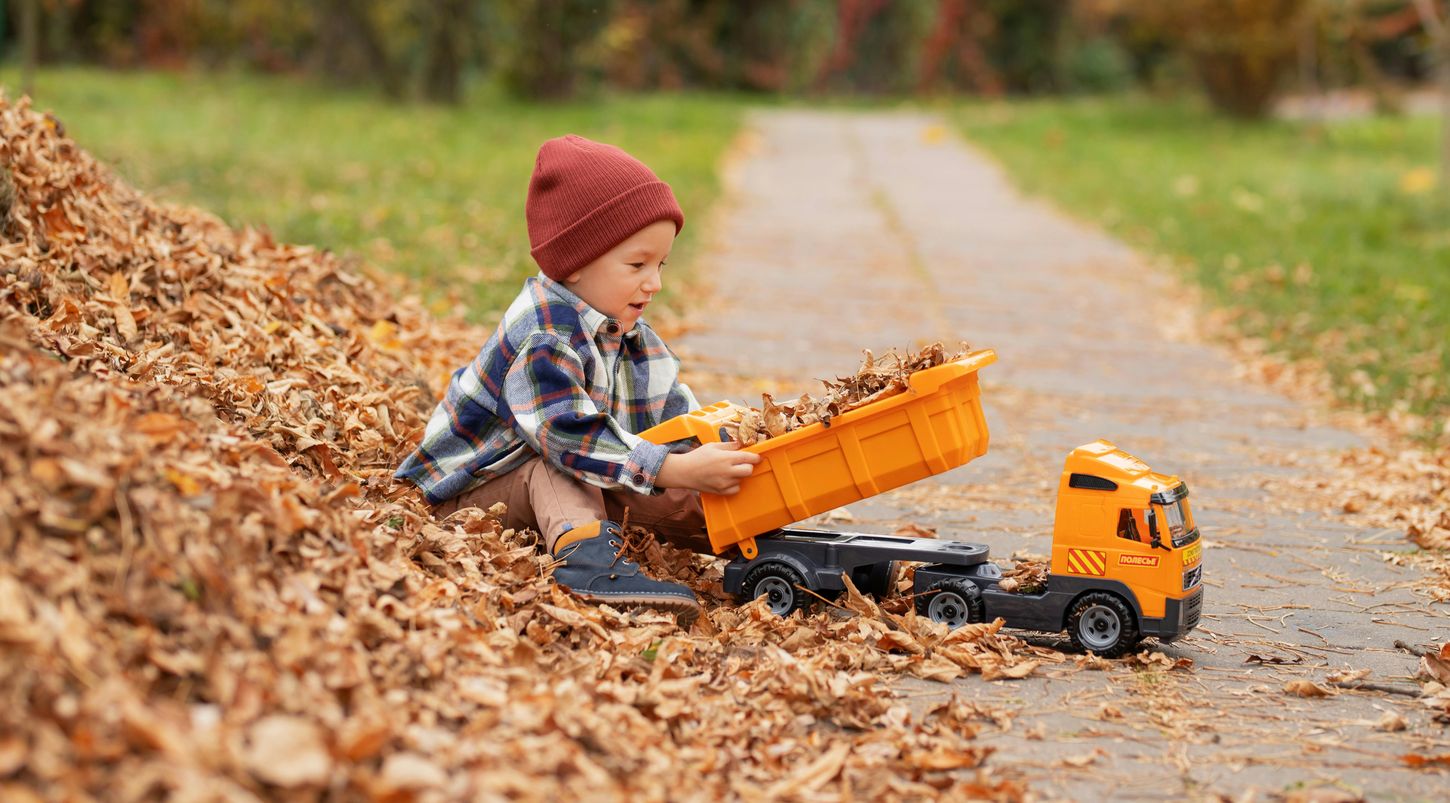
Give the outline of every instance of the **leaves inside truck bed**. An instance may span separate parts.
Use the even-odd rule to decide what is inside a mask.
[[[864,351],[864,360],[854,375],[821,381],[824,387],[820,399],[805,393],[790,401],[776,402],[771,393],[762,393],[762,408],[744,408],[726,430],[730,438],[747,446],[817,423],[829,424],[834,417],[906,391],[910,374],[959,359],[968,353],[969,347],[964,342],[956,353],[948,353],[941,343],[935,343],[903,356],[892,350],[879,360],[869,349]]]

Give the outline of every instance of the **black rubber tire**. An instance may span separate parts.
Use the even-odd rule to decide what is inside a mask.
[[[916,607],[918,614],[934,621],[944,623],[953,629],[967,623],[977,623],[985,620],[984,605],[980,589],[972,581],[962,578],[951,578],[937,581],[916,596]]]
[[[1134,651],[1142,638],[1137,619],[1130,606],[1117,595],[1106,592],[1093,592],[1084,595],[1073,603],[1067,618],[1067,630],[1074,645],[1079,649],[1090,652],[1105,658],[1117,658]]]
[[[764,595],[771,597],[768,604],[771,611],[781,616],[788,616],[793,612],[807,606],[814,598],[804,590],[806,584],[801,574],[789,565],[773,560],[756,566],[748,571],[741,584],[746,602]]]
[[[852,581],[863,594],[869,594],[879,601],[887,598],[895,589],[895,583],[900,574],[900,562],[892,560],[859,567],[852,573]]]

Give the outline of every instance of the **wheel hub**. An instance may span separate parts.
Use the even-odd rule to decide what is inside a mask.
[[[756,596],[767,596],[769,609],[777,615],[782,615],[790,609],[795,592],[785,580],[775,577],[768,577],[756,585]]]
[[[964,599],[954,591],[943,591],[937,593],[932,599],[928,607],[929,617],[934,621],[945,624],[954,629],[966,623],[968,608]]]
[[[1095,605],[1083,613],[1079,630],[1080,638],[1090,647],[1100,649],[1110,648],[1118,639],[1123,625],[1114,611],[1104,605]]]

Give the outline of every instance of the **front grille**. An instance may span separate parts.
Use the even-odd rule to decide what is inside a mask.
[[[1201,616],[1203,595],[1201,592],[1194,594],[1185,600],[1184,604],[1182,628],[1183,632],[1193,629],[1197,624]]]
[[[1186,591],[1196,586],[1200,582],[1203,567],[1201,563],[1198,565],[1185,571],[1183,575],[1183,590]]]

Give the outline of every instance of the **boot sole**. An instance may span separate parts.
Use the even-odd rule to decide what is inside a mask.
[[[700,604],[695,600],[647,595],[615,594],[600,595],[569,589],[571,593],[584,600],[593,603],[606,603],[616,607],[631,608],[647,608],[669,613],[675,616],[681,629],[688,629],[702,611]]]

